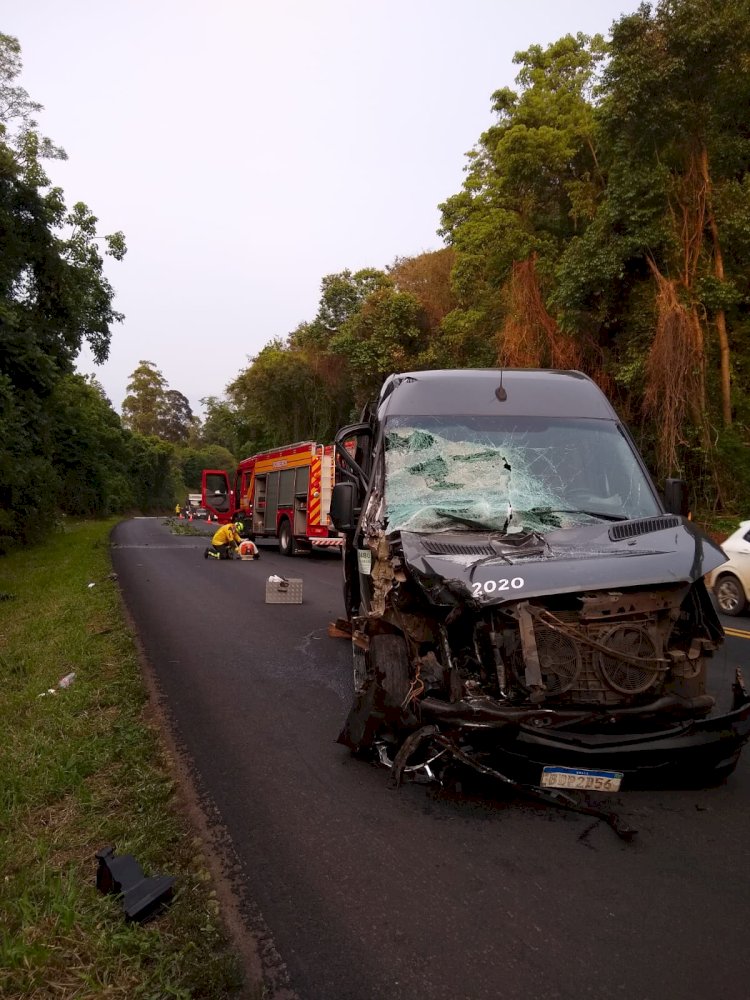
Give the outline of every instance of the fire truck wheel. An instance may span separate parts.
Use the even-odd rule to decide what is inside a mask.
[[[279,549],[281,554],[285,556],[293,556],[295,553],[295,541],[291,529],[290,523],[287,519],[283,519],[279,526]]]

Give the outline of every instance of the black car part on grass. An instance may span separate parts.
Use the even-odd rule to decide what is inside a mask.
[[[115,857],[113,846],[107,846],[97,851],[95,856],[98,863],[96,878],[97,889],[104,894],[115,894],[120,895],[126,919],[130,920],[143,921],[154,914],[161,907],[172,898],[175,881],[174,877],[161,875],[150,877],[145,876],[142,868],[133,855],[125,854]]]

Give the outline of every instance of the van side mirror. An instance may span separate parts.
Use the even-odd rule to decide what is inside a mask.
[[[355,484],[350,482],[343,482],[335,485],[332,492],[330,511],[331,520],[337,531],[344,533],[350,533],[355,530],[358,513],[355,509],[354,503],[355,497]]]
[[[667,478],[665,482],[664,501],[667,512],[678,515],[687,517],[689,512],[688,493],[687,483],[684,480],[676,478]]]

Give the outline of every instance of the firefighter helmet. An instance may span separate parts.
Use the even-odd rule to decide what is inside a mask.
[[[236,530],[240,533],[244,530],[244,523],[241,521],[237,521],[236,523],[235,521],[235,526]]]

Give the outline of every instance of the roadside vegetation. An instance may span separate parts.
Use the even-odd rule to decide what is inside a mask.
[[[692,509],[703,522],[747,516],[750,475],[750,141],[747,126],[750,74],[737,70],[750,62],[750,0],[659,0],[615,21],[609,38],[570,34],[545,47],[534,45],[516,55],[517,87],[498,90],[491,97],[492,122],[469,153],[463,187],[441,204],[443,250],[399,260],[383,270],[346,271],[323,278],[317,315],[266,347],[228,387],[226,400],[209,409],[209,423],[233,424],[243,452],[293,439],[298,430],[328,441],[337,424],[373,397],[389,372],[438,367],[548,367],[582,369],[598,383],[634,433],[657,482],[678,474],[690,483]]]
[[[114,521],[75,522],[50,536],[46,544],[9,555],[0,562],[0,714],[4,722],[0,768],[0,997],[138,998],[226,998],[236,995],[241,983],[239,966],[221,928],[218,905],[198,839],[187,823],[156,726],[152,722],[134,643],[125,623],[109,559],[109,534]],[[95,889],[96,850],[114,844],[117,853],[133,853],[147,875],[167,874],[176,876],[175,899],[160,915],[142,925],[126,922],[119,901]],[[59,679],[76,674],[69,687],[58,688]]]
[[[165,513],[200,483],[200,468],[234,469],[238,457],[301,439],[327,441],[375,395],[384,377],[393,371],[439,367],[573,367],[594,377],[632,430],[658,483],[675,474],[689,481],[692,511],[719,531],[746,515],[750,481],[750,146],[747,124],[750,88],[750,0],[659,0],[615,21],[609,37],[574,34],[516,54],[517,86],[490,94],[489,124],[468,154],[465,183],[440,205],[443,248],[385,265],[324,275],[316,315],[269,342],[227,386],[225,397],[205,397],[205,420],[196,419],[185,396],[170,386],[153,361],[142,360],[133,372],[120,417],[95,380],[74,374],[74,360],[85,343],[103,363],[119,320],[102,254],[121,260],[126,251],[124,234],[98,235],[95,215],[81,202],[69,208],[44,173],[43,161],[66,155],[36,127],[37,105],[19,85],[20,42],[0,34],[0,232],[7,234],[0,247],[0,554],[54,526],[59,516],[101,516],[131,510]]]

